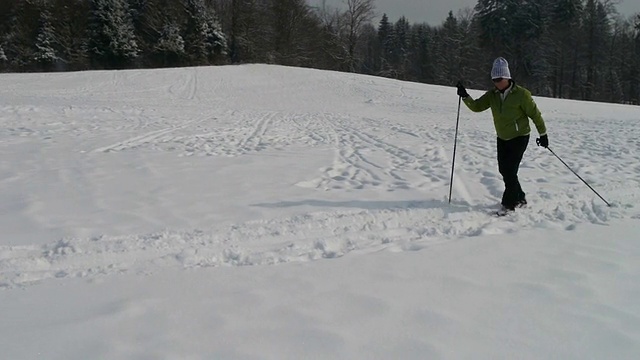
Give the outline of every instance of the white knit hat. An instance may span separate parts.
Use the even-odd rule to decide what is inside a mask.
[[[491,75],[492,79],[501,78],[511,79],[510,71],[509,69],[507,60],[502,57],[499,57],[495,59],[491,72]]]

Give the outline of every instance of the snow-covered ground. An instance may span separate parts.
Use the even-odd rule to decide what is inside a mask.
[[[548,151],[534,146],[535,132],[519,173],[530,207],[502,219],[487,214],[498,204],[503,185],[495,161],[495,137],[489,112],[474,114],[462,106],[452,205],[447,202],[458,100],[454,89],[357,75],[264,65],[202,68],[50,74],[0,74],[0,359],[639,359],[640,351],[640,107],[537,98],[548,127],[551,147],[614,206],[608,207]]]

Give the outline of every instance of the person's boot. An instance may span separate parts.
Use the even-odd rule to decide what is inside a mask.
[[[509,207],[502,205],[501,206],[501,207],[496,213],[497,216],[504,216],[515,211],[515,208],[513,207]]]

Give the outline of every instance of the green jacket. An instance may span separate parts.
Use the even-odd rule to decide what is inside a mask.
[[[530,134],[531,130],[529,122],[529,117],[533,121],[539,134],[546,135],[546,127],[541,114],[529,91],[523,87],[514,83],[511,90],[503,101],[499,90],[493,89],[488,91],[478,99],[475,100],[469,96],[462,100],[471,111],[480,112],[491,108],[495,127],[498,138],[505,140],[509,140],[521,136],[525,136]]]

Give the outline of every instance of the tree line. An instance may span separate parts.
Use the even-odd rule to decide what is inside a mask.
[[[329,8],[324,1],[314,7],[305,0],[16,0],[0,2],[0,71],[63,71],[168,67],[249,63],[265,63],[353,72],[432,84],[451,85],[462,78],[468,87],[483,88],[490,86],[489,71],[492,59],[501,55],[509,60],[513,77],[538,95],[575,99],[640,104],[640,13],[628,18],[617,15],[616,0],[479,0],[474,8],[450,15],[440,24],[412,23],[405,17],[392,21],[385,14],[375,23],[375,0],[345,0],[342,8]]]

